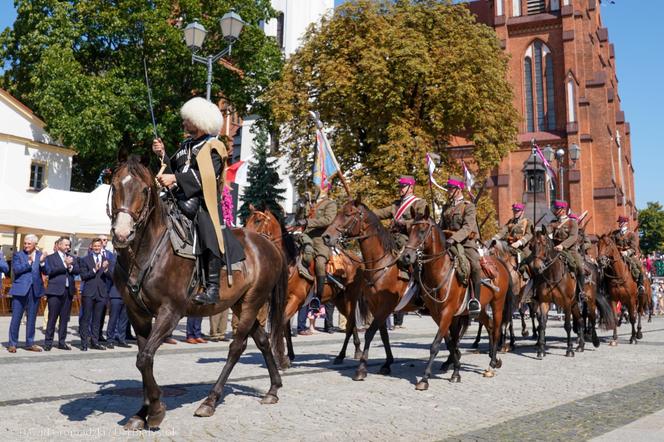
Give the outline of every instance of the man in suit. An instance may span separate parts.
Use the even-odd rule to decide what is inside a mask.
[[[108,280],[111,276],[109,269],[109,260],[102,255],[102,241],[98,237],[92,240],[91,248],[91,252],[79,260],[80,274],[84,285],[82,296],[84,311],[79,330],[82,342],[81,347],[82,351],[88,351],[88,340],[91,334],[91,348],[99,350],[106,350],[104,346],[99,344],[100,333],[99,333],[102,316],[104,308],[108,299]]]
[[[58,339],[58,348],[64,350],[71,350],[70,346],[65,342],[67,334],[67,326],[70,318],[71,306],[75,291],[74,275],[79,274],[79,266],[77,261],[70,253],[71,243],[68,237],[60,237],[56,243],[56,252],[48,256],[45,261],[44,272],[48,277],[48,285],[45,292],[47,296],[49,314],[46,329],[44,351],[51,351],[56,323],[59,317]]]
[[[38,239],[35,235],[30,234],[25,237],[23,250],[13,253],[12,264],[14,279],[9,293],[12,297],[12,317],[10,322],[8,351],[16,354],[21,319],[24,313],[27,312],[26,337],[26,351],[42,352],[42,348],[34,343],[35,326],[39,303],[44,291],[40,268],[43,264],[45,257],[36,247]]]
[[[109,277],[107,283],[107,290],[109,295],[110,307],[110,314],[106,334],[107,342],[106,347],[112,349],[115,345],[126,348],[130,347],[126,342],[126,323],[122,323],[122,316],[127,316],[126,307],[120,294],[112,280],[112,276],[117,258],[115,253],[104,249],[102,252],[109,262],[109,269],[108,273]],[[101,238],[104,245],[105,236]]]
[[[1,250],[0,251],[0,275],[3,274],[6,276],[10,275],[9,274],[9,267]]]

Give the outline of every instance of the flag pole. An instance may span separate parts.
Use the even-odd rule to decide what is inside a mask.
[[[351,193],[348,184],[338,163],[332,153],[333,160],[338,170],[337,175],[342,184],[343,187],[347,194],[350,199]],[[319,114],[316,112],[310,111],[310,115],[314,121],[316,126],[317,131],[319,131],[321,136],[326,141],[326,137],[323,131],[323,124],[319,117]],[[318,152],[315,153],[318,155]]]

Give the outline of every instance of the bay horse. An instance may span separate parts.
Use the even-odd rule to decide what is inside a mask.
[[[254,231],[263,235],[270,239],[284,254],[288,263],[288,289],[284,317],[286,321],[286,336],[289,360],[294,360],[295,356],[291,339],[290,318],[297,313],[304,304],[313,287],[313,283],[302,277],[297,268],[297,248],[291,234],[284,227],[278,219],[269,209],[262,211],[252,208],[245,224],[247,230]],[[360,292],[359,267],[356,262],[360,259],[350,252],[348,256],[342,255],[344,267],[342,273],[335,276],[345,283],[345,289],[341,290],[335,285],[328,282],[325,286],[322,298],[322,304],[333,301],[339,312],[347,318],[347,322],[344,343],[338,356],[334,359],[334,364],[341,364],[345,358],[347,347],[352,335],[355,348],[355,359],[361,358],[360,341],[357,330],[355,312]],[[313,274],[313,262],[310,270]],[[354,262],[347,256],[354,258]]]
[[[602,270],[603,285],[608,294],[615,312],[618,301],[627,309],[632,329],[630,340],[630,344],[638,344],[638,339],[642,338],[641,326],[640,321],[641,317],[638,307],[638,287],[637,283],[632,276],[628,264],[624,261],[620,252],[612,238],[608,235],[604,234],[599,237],[598,244],[598,262]],[[611,346],[617,346],[617,325],[614,324],[613,331],[613,337],[609,344]],[[638,332],[635,325],[638,316]]]
[[[401,258],[406,265],[414,265],[423,300],[438,328],[436,335],[430,349],[430,357],[423,376],[416,386],[416,390],[427,390],[434,360],[440,348],[444,337],[454,366],[451,382],[460,382],[460,352],[458,347],[459,341],[469,323],[469,318],[465,299],[468,286],[460,282],[456,274],[457,259],[445,248],[445,233],[429,216],[428,207],[423,216],[414,216],[414,221],[411,226],[409,238]],[[477,320],[489,330],[490,350],[490,363],[484,374],[485,378],[495,376],[494,369],[502,367],[502,362],[497,356],[503,326],[508,322],[512,312],[513,299],[512,284],[509,270],[503,261],[494,257],[486,257],[494,263],[498,276],[491,282],[498,287],[498,291],[482,285],[479,298],[482,309]],[[487,305],[491,306],[493,320],[491,321],[486,310]]]
[[[386,360],[379,370],[380,374],[386,375],[391,373],[391,365],[394,361],[389,341],[386,320],[399,304],[410,281],[399,279],[399,270],[397,266],[398,254],[392,235],[382,224],[375,214],[359,200],[351,200],[345,203],[322,237],[327,246],[340,245],[343,252],[350,241],[358,240],[363,260],[357,263],[363,266],[360,276],[361,288],[358,293],[362,294],[370,312],[373,316],[373,320],[365,333],[364,348],[353,380],[360,381],[366,379],[369,349],[376,332],[379,331],[386,353]],[[416,307],[410,302],[401,310],[406,311],[414,311]]]
[[[141,373],[143,384],[143,403],[139,411],[128,420],[124,429],[135,430],[158,427],[165,417],[166,407],[160,400],[161,391],[153,375],[153,365],[155,353],[165,338],[169,336],[183,316],[210,316],[221,312],[230,307],[239,319],[236,332],[229,348],[228,358],[213,388],[195,412],[196,416],[206,417],[212,415],[231,371],[246,348],[248,335],[252,337],[263,356],[270,376],[270,388],[262,400],[265,405],[278,402],[277,391],[283,384],[272,352],[283,351],[283,341],[281,348],[271,348],[283,335],[283,316],[287,278],[286,264],[279,250],[266,238],[255,233],[235,228],[232,232],[245,248],[244,272],[235,272],[233,285],[229,287],[226,277],[221,276],[220,301],[214,305],[198,306],[191,301],[189,286],[196,262],[175,255],[168,238],[167,207],[160,199],[154,176],[134,155],[125,162],[120,162],[112,178],[109,214],[111,218],[113,243],[118,255],[113,280],[125,303],[130,321],[136,332],[138,347],[136,365]],[[266,302],[270,303],[269,317],[271,326],[269,338],[257,320],[257,313]]]
[[[576,301],[576,279],[568,269],[561,252],[555,251],[553,242],[545,232],[538,230],[531,241],[531,250],[533,255],[529,263],[531,277],[533,281],[534,299],[538,306],[537,310],[538,326],[537,358],[541,359],[546,356],[545,344],[546,338],[546,329],[550,304],[555,303],[564,313],[564,326],[567,336],[567,344],[566,357],[574,357],[574,351],[571,336],[572,329],[576,330],[579,340],[577,351],[583,352],[585,345],[583,327],[583,321],[579,307]],[[571,325],[573,318],[575,326]]]

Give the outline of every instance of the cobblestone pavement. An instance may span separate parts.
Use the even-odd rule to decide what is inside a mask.
[[[628,345],[628,327],[622,326],[619,346],[610,348],[605,344],[609,332],[602,331],[603,345],[566,359],[562,323],[549,320],[549,354],[539,362],[529,340],[519,340],[516,353],[501,355],[504,364],[495,378],[482,378],[481,373],[488,365],[485,340],[478,355],[468,349],[477,329],[473,324],[462,342],[462,383],[448,383],[449,374],[436,373],[427,392],[414,391],[414,382],[422,373],[435,328],[430,318],[407,315],[404,329],[396,329],[390,336],[396,361],[389,377],[376,374],[385,354],[377,339],[371,353],[370,374],[364,383],[351,381],[357,362],[349,358],[341,367],[330,364],[340,346],[342,335],[321,333],[293,340],[298,358],[284,376],[278,405],[261,405],[258,398],[267,391],[269,380],[259,352],[252,343],[234,370],[213,418],[195,418],[192,414],[218,376],[229,346],[226,342],[201,345],[163,345],[155,359],[155,375],[163,390],[168,413],[159,431],[134,433],[123,432],[122,425],[139,407],[142,393],[139,373],[135,367],[136,348],[89,352],[53,350],[49,353],[31,353],[21,349],[15,354],[0,351],[0,440],[117,440],[134,439],[163,440],[225,439],[236,440],[428,440],[614,440],[645,439],[641,435],[663,434],[662,413],[653,414],[664,408],[664,319],[655,318],[651,324],[644,324],[644,339],[637,345]],[[0,339],[5,343],[9,318],[0,318]],[[182,337],[183,321],[176,337]],[[438,360],[448,355],[444,350]]]

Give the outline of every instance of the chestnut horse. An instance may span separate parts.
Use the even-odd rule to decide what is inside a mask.
[[[619,250],[610,235],[600,235],[598,242],[598,260],[599,264],[602,269],[603,284],[608,294],[615,312],[618,301],[627,309],[632,329],[630,340],[630,344],[638,344],[638,339],[642,339],[641,324],[641,314],[639,313],[638,288],[637,283],[632,276],[630,270],[629,266],[624,260]],[[609,344],[611,346],[617,345],[617,328],[614,324],[613,331],[613,337]],[[638,316],[638,332],[635,325]]]
[[[414,265],[421,295],[438,329],[430,350],[430,357],[423,376],[416,386],[416,390],[427,390],[433,362],[440,348],[444,337],[454,366],[451,382],[460,382],[460,352],[458,348],[459,341],[469,323],[468,311],[465,302],[468,286],[461,283],[456,274],[457,259],[446,249],[444,232],[429,216],[429,211],[427,207],[424,216],[416,216],[410,230],[409,239],[401,258],[405,264]],[[503,261],[494,257],[488,257],[493,263],[497,271],[497,276],[492,282],[499,289],[497,290],[482,285],[479,298],[482,309],[478,321],[486,327],[489,332],[490,348],[489,352],[490,360],[489,368],[483,373],[486,378],[495,376],[494,368],[501,368],[502,362],[497,356],[503,326],[508,323],[512,313],[513,298],[512,283],[509,270]],[[487,304],[491,306],[494,318],[491,322],[486,311]]]
[[[277,391],[283,385],[272,351],[283,352],[283,316],[287,279],[286,263],[278,249],[266,237],[237,229],[231,231],[245,248],[244,272],[235,272],[233,285],[229,288],[226,277],[221,277],[220,301],[216,305],[198,306],[191,301],[189,286],[196,262],[175,255],[168,238],[167,209],[160,199],[154,176],[136,157],[131,157],[128,162],[120,163],[113,176],[110,214],[112,222],[113,243],[118,254],[113,280],[127,307],[129,318],[136,332],[138,344],[137,367],[141,373],[143,384],[143,404],[139,411],[127,421],[124,429],[133,430],[158,427],[165,417],[165,405],[160,401],[161,391],[153,375],[153,364],[155,353],[165,338],[169,336],[183,316],[212,316],[230,307],[239,319],[236,332],[229,348],[228,358],[218,379],[207,397],[195,411],[196,416],[212,416],[227,379],[247,345],[247,338],[250,334],[264,357],[270,378],[270,389],[261,401],[266,404],[278,402]],[[270,303],[270,340],[257,320],[257,313],[266,302]],[[271,349],[270,341],[274,343],[282,342],[281,349]]]
[[[370,311],[373,316],[373,320],[366,332],[363,352],[353,380],[359,381],[366,379],[369,349],[376,332],[380,330],[380,335],[385,348],[386,360],[379,370],[380,374],[389,374],[394,360],[389,341],[386,319],[397,307],[407,288],[409,282],[399,278],[399,271],[397,267],[398,251],[391,234],[381,223],[375,214],[358,200],[352,200],[345,203],[323,235],[323,239],[328,246],[335,246],[339,243],[343,248],[352,240],[358,240],[363,260],[357,263],[364,266],[360,276],[361,288],[358,292],[362,293]],[[417,308],[410,302],[401,310],[412,311]]]
[[[553,242],[546,233],[538,230],[530,243],[533,255],[529,263],[530,273],[533,280],[534,299],[537,305],[538,328],[537,357],[541,359],[546,356],[545,346],[547,321],[549,309],[552,302],[564,311],[564,326],[567,336],[567,344],[566,357],[574,357],[574,351],[571,336],[573,327],[579,338],[577,350],[582,352],[585,347],[583,328],[583,319],[576,298],[576,280],[564,261],[562,253],[554,250]],[[575,322],[574,328],[571,322],[572,318]]]
[[[287,259],[289,272],[287,297],[284,317],[288,325],[291,317],[297,313],[304,304],[313,287],[312,283],[301,276],[297,268],[297,249],[293,239],[270,210],[260,211],[253,209],[245,223],[247,229],[264,235],[272,241],[283,252]],[[352,334],[355,347],[355,359],[361,358],[360,341],[356,327],[355,310],[359,296],[359,266],[348,257],[342,256],[344,268],[340,274],[335,276],[347,287],[342,291],[335,285],[328,282],[323,290],[322,303],[333,301],[339,312],[347,318],[346,333],[344,343],[339,354],[334,360],[334,364],[341,364],[345,358],[347,347]],[[291,333],[290,326],[286,326],[286,337],[289,357],[292,361],[295,357],[291,339]],[[351,254],[353,258],[357,261],[357,257]]]

